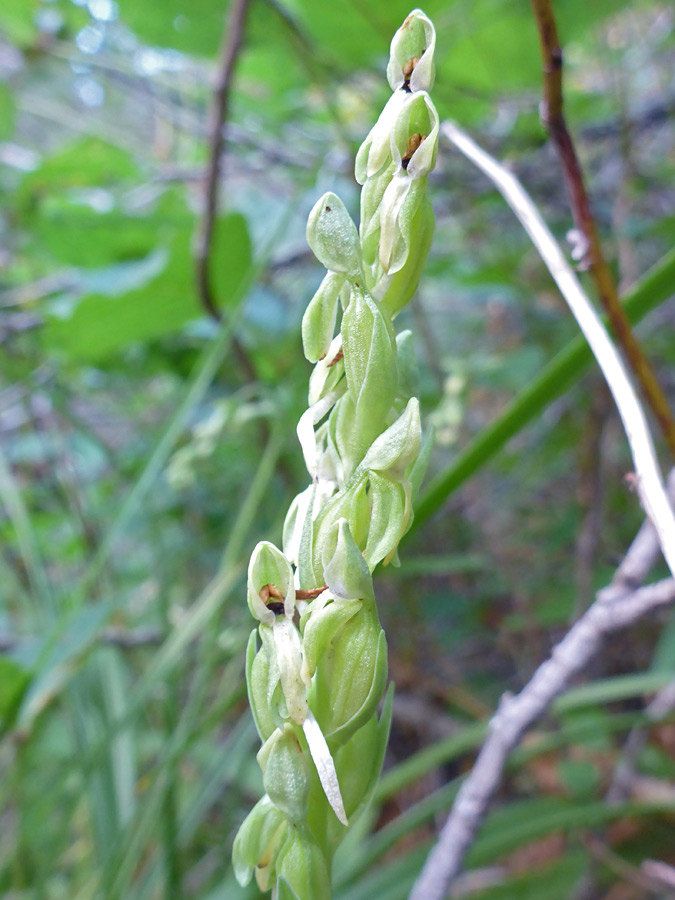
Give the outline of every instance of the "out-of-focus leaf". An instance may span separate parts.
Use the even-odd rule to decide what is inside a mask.
[[[15,104],[12,96],[6,85],[0,83],[0,139],[7,139],[11,134],[14,126]]]
[[[153,0],[118,0],[121,18],[144,43],[205,57],[212,56],[217,52],[228,10],[228,3],[223,0],[168,0],[159,4]]]
[[[26,47],[33,43],[37,31],[35,17],[40,4],[38,0],[13,0],[0,4],[0,30],[10,42],[20,47]]]
[[[161,273],[144,285],[120,297],[90,295],[77,302],[72,310],[61,317],[53,315],[48,319],[44,331],[45,344],[81,361],[99,360],[130,343],[156,337],[174,331],[188,321],[199,318],[203,313],[195,292],[191,250],[192,232],[183,230],[171,242],[166,266]],[[223,307],[234,298],[250,266],[251,248],[245,220],[240,214],[232,214],[219,219],[215,233],[211,270],[214,293]]]
[[[29,672],[17,662],[8,657],[0,657],[0,734],[12,725],[21,703],[23,697],[29,683]]]

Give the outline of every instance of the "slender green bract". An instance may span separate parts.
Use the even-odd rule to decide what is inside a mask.
[[[391,690],[379,714],[387,682],[387,646],[377,613],[372,575],[377,564],[397,563],[397,545],[412,523],[412,506],[428,456],[422,440],[410,333],[396,334],[391,321],[413,296],[430,246],[434,220],[427,194],[427,177],[436,162],[439,120],[428,92],[433,84],[435,32],[426,15],[415,9],[393,38],[387,75],[393,94],[356,156],[356,178],[362,186],[359,230],[338,196],[328,192],[315,205],[309,217],[306,239],[327,273],[303,316],[302,335],[305,354],[315,365],[309,384],[309,404],[296,429],[312,483],[291,504],[284,527],[283,551],[265,541],[253,551],[248,574],[248,606],[258,624],[248,643],[246,667],[249,700],[262,745],[258,755],[266,793],[240,827],[233,849],[234,872],[243,885],[254,875],[260,888],[279,900],[329,900],[332,857],[346,830],[370,801],[382,766],[391,716]]]

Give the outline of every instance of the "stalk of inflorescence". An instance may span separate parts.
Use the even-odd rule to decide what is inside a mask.
[[[377,612],[372,576],[377,564],[398,564],[397,546],[411,524],[413,501],[426,466],[430,441],[422,441],[411,333],[395,333],[392,321],[414,295],[429,249],[435,220],[427,194],[427,177],[436,162],[439,120],[428,92],[433,84],[435,32],[430,20],[418,9],[410,14],[393,38],[387,76],[393,93],[356,157],[356,178],[362,186],[360,229],[355,226],[339,196],[328,192],[315,205],[308,218],[307,241],[327,273],[303,316],[302,337],[305,355],[315,366],[310,378],[308,408],[298,423],[298,435],[311,482],[291,505],[285,521],[282,551],[269,542],[257,544],[248,571],[248,606],[259,626],[251,633],[245,660],[249,701],[262,744],[258,757],[265,793],[240,827],[233,849],[234,872],[243,886],[255,875],[259,888],[279,900],[329,900],[332,857],[339,842],[370,800],[382,766],[391,718],[392,690],[387,691],[387,645]]]

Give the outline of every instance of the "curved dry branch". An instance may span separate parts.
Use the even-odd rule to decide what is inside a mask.
[[[617,407],[630,447],[635,468],[637,494],[658,535],[661,549],[671,572],[675,577],[675,516],[668,502],[647,422],[642,407],[629,379],[622,361],[601,321],[533,202],[517,179],[498,162],[483,150],[454,123],[447,121],[441,127],[441,132],[491,179],[509,204],[537,249],[576,319],[604,375]]]

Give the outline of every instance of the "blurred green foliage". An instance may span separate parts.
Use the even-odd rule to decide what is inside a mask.
[[[384,75],[390,37],[410,8],[398,0],[259,0],[253,3],[231,97],[211,274],[221,325],[204,315],[194,283],[193,242],[203,204],[201,181],[208,156],[207,113],[228,7],[222,0],[13,0],[0,5],[0,531],[2,542],[0,657],[0,892],[11,900],[78,898],[241,900],[257,896],[236,886],[228,859],[233,835],[261,787],[243,681],[244,648],[252,625],[244,599],[244,566],[254,542],[279,539],[283,512],[307,478],[295,436],[309,372],[300,347],[300,317],[321,276],[303,238],[307,213],[322,191],[336,190],[355,214],[354,154],[388,92]],[[549,277],[499,196],[455,151],[443,146],[431,186],[438,228],[422,289],[400,324],[413,330],[422,372],[423,413],[437,431],[432,469],[415,530],[404,544],[400,570],[383,570],[376,580],[398,689],[387,769],[376,802],[336,859],[337,898],[404,899],[431,840],[434,818],[448,808],[502,690],[521,686],[569,622],[608,579],[641,519],[636,500],[622,479],[631,465],[619,423]],[[653,728],[638,764],[642,787],[624,806],[609,808],[602,799],[628,730],[644,721],[643,704],[675,670],[674,623],[660,621],[617,637],[590,674],[593,683],[573,689],[515,755],[505,789],[469,863],[493,873],[475,897],[569,897],[588,869],[591,826],[624,865],[596,864],[599,895],[630,887],[625,870],[647,856],[675,863],[669,832],[674,817],[672,729]],[[659,0],[556,0],[559,31],[565,44],[565,99],[608,256],[635,315],[640,336],[674,404],[672,307],[674,28],[672,10]],[[562,241],[572,221],[556,160],[539,123],[540,61],[529,4],[494,0],[434,0],[424,8],[438,29],[436,103],[516,170]]]

